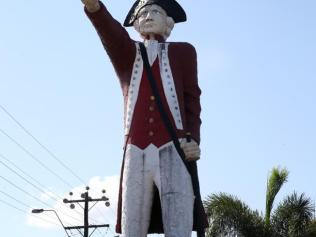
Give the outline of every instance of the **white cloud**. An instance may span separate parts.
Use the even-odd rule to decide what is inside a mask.
[[[89,203],[90,207],[92,207],[89,212],[89,219],[90,224],[110,224],[111,232],[115,229],[117,201],[119,186],[119,176],[111,176],[109,177],[94,177],[89,180],[89,196],[94,199],[104,196],[109,197],[110,206],[106,207],[104,201],[100,201],[93,207],[93,202]],[[70,209],[70,204],[66,204],[60,199],[55,204],[53,210],[55,210],[65,226],[83,225],[83,209],[84,203],[80,203],[81,206],[75,202],[75,209]],[[55,214],[51,211],[38,214],[29,214],[27,217],[27,224],[39,228],[60,228],[60,224]],[[69,193],[61,195],[69,200],[80,200],[82,193],[86,192],[86,187],[82,186],[79,186],[70,191],[74,194],[70,197]],[[44,199],[48,198],[54,194],[48,192],[41,194],[41,198]],[[106,193],[102,193],[102,190],[106,190]]]

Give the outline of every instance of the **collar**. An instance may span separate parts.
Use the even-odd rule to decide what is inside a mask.
[[[160,43],[166,42],[165,41],[165,40],[162,36],[157,34],[157,35],[154,36],[155,40],[156,40]],[[145,36],[144,37],[145,42],[146,40],[150,40],[148,35],[147,35]]]

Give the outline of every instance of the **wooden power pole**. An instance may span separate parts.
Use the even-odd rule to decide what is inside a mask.
[[[93,199],[89,196],[89,192],[88,194],[89,187],[86,187],[86,192],[81,195],[81,199],[75,200],[71,200],[65,199],[62,201],[66,204],[70,203],[71,205],[70,206],[72,209],[75,208],[74,202],[78,204],[82,207],[80,204],[84,202],[84,208],[83,206],[84,212],[84,225],[82,226],[77,226],[65,227],[65,230],[71,230],[75,229],[79,231],[82,234],[81,230],[83,229],[83,237],[90,237],[94,232],[97,228],[108,227],[109,227],[109,224],[95,225],[89,225],[89,210],[97,203],[101,201],[106,203],[104,204],[108,206],[110,205],[109,200],[107,197],[103,196],[102,197],[97,199]],[[89,207],[89,203],[91,202],[95,202],[92,206],[90,209]],[[90,235],[89,233],[89,229],[93,229],[93,230]],[[105,193],[105,189],[101,192]],[[72,195],[72,193],[69,194]]]

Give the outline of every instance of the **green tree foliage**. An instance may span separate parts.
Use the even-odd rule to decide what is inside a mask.
[[[316,235],[316,220],[314,220],[308,227],[306,231],[306,233],[304,237],[315,237]]]
[[[286,197],[276,209],[272,217],[272,227],[274,228],[274,232],[278,234],[279,237],[304,237],[308,230],[309,225],[311,225],[311,221],[313,217],[313,212],[314,210],[311,199],[304,196],[304,194],[299,195],[295,192],[287,197]]]
[[[257,211],[253,211],[244,203],[240,201],[237,197],[223,193],[215,194],[209,197],[205,202],[207,212],[212,228],[209,229],[208,236],[210,237],[227,236],[230,232],[238,231],[240,235],[245,236],[258,236],[263,237],[265,236],[263,219],[262,219]]]
[[[287,182],[288,176],[288,172],[285,168],[281,170],[277,168],[273,168],[270,176],[267,183],[266,198],[266,206],[265,223],[267,228],[271,227],[270,226],[270,219],[271,213],[273,206],[274,201],[277,194],[280,190],[284,183]]]
[[[257,210],[253,211],[243,202],[235,196],[224,193],[210,195],[204,202],[206,210],[210,223],[210,227],[207,231],[207,237],[220,237],[233,236],[244,237],[316,237],[316,222],[313,218],[314,208],[311,199],[307,197],[303,194],[299,195],[296,192],[286,197],[276,208],[272,213],[275,197],[283,185],[287,180],[289,172],[285,169],[274,168],[269,176],[267,184],[266,201],[266,214],[261,216]]]

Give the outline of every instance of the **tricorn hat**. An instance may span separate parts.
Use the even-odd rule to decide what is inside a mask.
[[[151,5],[153,4],[158,5],[164,9],[169,17],[172,17],[175,22],[175,23],[182,22],[186,21],[186,13],[176,0],[137,0],[133,5],[128,14],[124,22],[124,26],[128,27],[133,25],[133,24],[137,17],[138,12],[145,6],[147,5]]]

